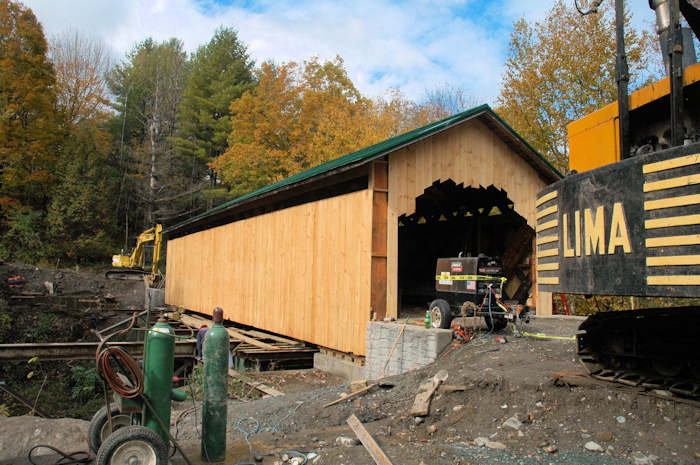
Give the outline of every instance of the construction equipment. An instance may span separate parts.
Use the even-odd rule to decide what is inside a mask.
[[[113,269],[106,272],[105,277],[112,279],[140,279],[145,275],[149,275],[149,284],[152,286],[156,285],[161,279],[162,275],[158,267],[161,255],[162,241],[162,225],[158,224],[143,232],[138,236],[136,246],[130,255],[121,254],[112,256],[112,265]]]
[[[96,370],[114,392],[114,403],[108,403],[93,416],[88,429],[88,444],[91,451],[96,454],[95,465],[168,465],[168,447],[171,442],[180,452],[187,463],[191,465],[170,432],[171,400],[184,401],[186,397],[185,393],[172,387],[173,380],[175,333],[162,315],[157,322],[148,332],[145,342],[143,371],[132,357],[117,345],[108,345],[110,337],[127,333],[134,325],[135,313],[128,328],[101,339],[96,358]]]
[[[668,50],[669,77],[627,96],[626,88],[627,71],[624,57],[622,1],[616,0],[618,43],[617,73],[619,86],[618,102],[569,125],[570,167],[584,172],[568,176],[540,191],[537,202],[537,284],[540,292],[611,296],[678,297],[700,298],[700,63],[683,67],[684,56],[691,55],[692,41],[685,41],[678,14],[682,12],[697,37],[700,27],[700,11],[686,0],[652,0],[650,4],[657,14],[662,50]],[[700,396],[700,358],[698,354],[697,335],[700,328],[700,306],[672,307],[657,307],[622,312],[608,311],[593,315],[582,323],[577,338],[579,358],[592,376],[602,379],[690,396]]]
[[[438,258],[436,269],[436,299],[430,303],[428,313],[432,327],[445,329],[450,327],[451,321],[458,316],[468,317],[477,316],[483,316],[489,330],[499,330],[505,328],[509,320],[513,320],[516,313],[500,302],[503,284],[506,280],[503,274],[503,266],[501,260],[496,257],[491,257],[481,254],[477,257],[463,257],[461,256],[448,258]]]

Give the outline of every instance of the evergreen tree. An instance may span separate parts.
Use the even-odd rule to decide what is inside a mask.
[[[124,62],[116,66],[108,79],[109,88],[116,98],[115,108],[118,113],[111,125],[123,172],[120,199],[125,199],[118,207],[126,210],[126,216],[137,220],[140,224],[135,230],[149,227],[158,222],[166,222],[183,214],[182,207],[176,202],[187,190],[188,174],[181,159],[173,149],[172,138],[174,134],[176,118],[186,76],[186,58],[181,41],[173,39],[160,43],[147,39],[137,45]]]
[[[217,177],[215,172],[207,165],[227,149],[227,138],[231,130],[231,103],[254,86],[253,62],[248,56],[245,44],[240,42],[234,29],[221,27],[217,30],[208,44],[200,46],[190,61],[190,73],[183,94],[178,116],[178,125],[174,142],[179,153],[190,161],[193,187],[208,181],[208,194],[212,197],[216,192]]]

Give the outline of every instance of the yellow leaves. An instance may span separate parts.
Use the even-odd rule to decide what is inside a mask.
[[[605,3],[601,13],[582,16],[568,3],[557,1],[543,21],[531,23],[523,18],[515,23],[510,39],[508,57],[502,79],[502,88],[497,101],[497,111],[529,142],[563,172],[568,168],[568,152],[566,130],[567,124],[617,99],[614,75],[615,44],[614,11]],[[627,22],[626,29],[627,52],[634,84],[642,84],[650,55],[654,52],[646,34],[640,33]]]

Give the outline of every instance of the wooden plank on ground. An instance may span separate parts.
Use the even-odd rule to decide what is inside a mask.
[[[347,420],[348,425],[349,425],[377,465],[392,465],[391,461],[358,419],[353,413]]]
[[[268,339],[276,341],[282,343],[293,345],[304,345],[304,343],[300,341],[290,339],[279,336],[256,330],[237,330],[242,334],[263,339]]]
[[[284,396],[284,393],[266,385],[260,382],[247,380],[242,377],[236,370],[229,369],[229,375],[236,378],[240,380],[246,384],[264,393],[274,397]]]
[[[227,331],[232,338],[245,342],[262,349],[274,351],[279,351],[279,347],[274,346],[245,335],[232,328],[226,328]],[[200,328],[204,323],[211,327],[212,323],[211,320],[192,315],[180,315],[180,321],[186,325],[195,328]]]

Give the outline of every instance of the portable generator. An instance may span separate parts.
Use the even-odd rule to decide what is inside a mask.
[[[431,302],[428,310],[432,327],[445,329],[450,327],[451,321],[458,316],[468,317],[477,316],[483,316],[489,330],[499,330],[504,328],[513,315],[507,308],[500,303],[504,284],[506,280],[501,259],[480,254],[476,257],[463,257],[461,255],[457,257],[447,258],[438,258],[436,269],[436,299]]]

